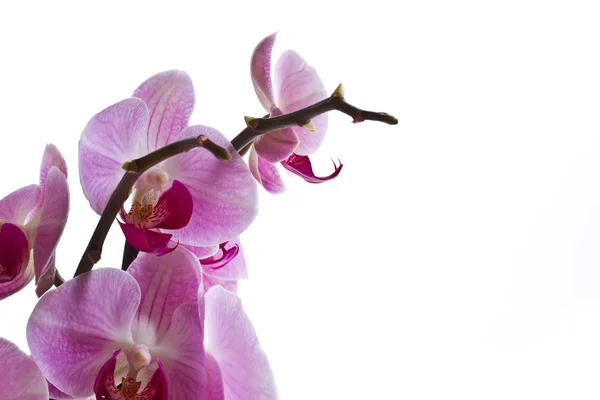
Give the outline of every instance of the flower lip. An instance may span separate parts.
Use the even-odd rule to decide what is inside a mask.
[[[224,249],[228,242],[227,241],[220,244],[219,247],[222,253],[220,257],[218,257],[215,255],[199,260],[201,264],[215,270],[221,269],[225,266],[237,256],[239,252],[239,244],[234,244],[234,246],[228,249]]]
[[[309,157],[304,155],[292,154],[289,158],[281,163],[284,168],[293,173],[301,177],[306,181],[310,183],[322,183],[338,176],[342,169],[343,165],[338,159],[339,165],[338,167],[332,159],[334,167],[334,172],[327,176],[323,177],[318,177],[314,174]]]

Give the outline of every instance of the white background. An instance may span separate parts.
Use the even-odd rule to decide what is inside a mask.
[[[302,1],[198,2],[124,2],[3,2],[0,6],[0,60],[1,196],[37,180],[39,164],[45,143],[56,143],[69,163],[72,201],[70,219],[58,251],[58,267],[64,276],[71,276],[97,220],[83,196],[78,182],[77,141],[88,119],[107,106],[128,97],[138,84],[159,71],[176,68],[187,71],[195,82],[197,102],[191,123],[212,125],[231,138],[243,128],[243,115],[263,115],[249,79],[249,58],[258,40],[279,29],[276,54],[293,47],[317,68],[330,92],[343,81],[348,102],[369,109],[386,111],[400,118],[396,127],[369,122],[353,125],[347,116],[332,113],[326,145],[313,158],[318,173],[330,173],[330,157],[340,157],[345,167],[337,180],[313,186],[287,175],[288,191],[279,197],[261,193],[261,210],[254,224],[242,236],[251,279],[241,285],[241,294],[274,370],[282,399],[596,399],[600,397],[600,61],[600,14],[592,2],[526,1],[470,2]],[[32,285],[0,304],[0,335],[26,349],[25,324],[36,299]],[[116,225],[108,238],[101,265],[119,267],[123,238]]]

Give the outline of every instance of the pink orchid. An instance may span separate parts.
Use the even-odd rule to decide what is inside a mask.
[[[180,139],[205,135],[217,144],[229,150],[232,157],[228,162],[219,161],[205,149],[195,149],[168,159],[143,174],[135,184],[130,212],[121,212],[121,227],[129,243],[139,251],[163,254],[174,249],[168,246],[171,240],[193,246],[211,246],[231,239],[246,229],[257,214],[257,188],[245,163],[222,134],[213,128],[202,126],[187,126],[195,101],[193,85],[188,75],[182,71],[166,71],[153,76],[139,86],[130,98],[110,106],[93,117],[84,129],[79,144],[80,179],[85,195],[94,210],[100,215],[124,173],[122,166],[124,162],[138,158]]]
[[[44,376],[34,361],[14,344],[6,339],[0,338],[0,369],[2,372],[2,383],[0,386],[0,399],[5,400],[48,400],[49,396],[48,387]]]
[[[219,285],[234,293],[237,293],[237,281],[248,278],[245,258],[240,241],[239,236],[217,246],[201,248],[197,248],[186,246],[186,248],[194,253],[199,259],[202,269],[202,280],[205,293],[210,287]]]
[[[41,298],[34,309],[27,326],[27,338],[33,357],[46,377],[61,391],[74,397],[84,397],[94,393],[100,398],[115,400],[146,399],[275,399],[276,392],[270,367],[238,297],[219,286],[212,287],[203,295],[200,264],[196,255],[181,246],[161,257],[150,254],[140,254],[127,271],[109,268],[99,268],[68,281]]]
[[[295,52],[290,50],[283,53],[275,65],[273,82],[271,76],[271,57],[276,35],[272,34],[261,41],[254,50],[251,60],[251,75],[254,88],[260,102],[272,117],[299,110],[327,98],[324,87],[314,68],[309,65]],[[323,142],[327,128],[328,119],[326,113],[313,118],[310,130],[305,127],[294,126],[266,134],[256,139],[249,156],[249,168],[256,180],[270,193],[282,193],[286,188],[274,164],[281,163],[284,168],[311,183],[320,183],[335,178],[340,172],[343,165],[336,166],[333,173],[325,177],[317,177],[313,172],[311,163],[308,156],[316,151]]]
[[[36,293],[39,297],[53,285],[55,273],[55,250],[66,224],[69,208],[69,194],[66,165],[62,156],[55,146],[49,144],[45,150],[40,169],[40,184],[26,186],[11,193],[0,201],[0,300],[17,292],[27,285],[36,276]]]

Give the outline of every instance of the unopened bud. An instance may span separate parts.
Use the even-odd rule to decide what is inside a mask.
[[[259,123],[259,120],[256,118],[248,116],[245,116],[244,118],[247,126],[248,127],[253,130],[257,128]]]
[[[128,172],[137,172],[138,167],[135,161],[127,161],[122,164],[122,169],[123,169]]]
[[[345,89],[341,83],[340,83],[335,90],[332,96],[333,97],[343,98],[345,93]]]
[[[307,123],[301,126],[303,127],[303,128],[308,130],[312,132],[314,132],[316,131],[316,127],[313,121],[312,120]]]

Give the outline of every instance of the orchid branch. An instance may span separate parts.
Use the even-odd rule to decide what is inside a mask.
[[[140,158],[123,163],[123,168],[126,172],[112,194],[103,212],[77,268],[74,277],[90,271],[96,263],[100,260],[104,241],[113,222],[117,216],[122,206],[129,197],[134,184],[141,175],[150,168],[171,157],[198,147],[204,147],[219,159],[225,161],[229,160],[231,156],[227,150],[217,145],[205,136],[200,136],[181,140],[165,146]]]
[[[344,96],[344,89],[341,83],[330,97],[319,102],[294,112],[270,118],[246,118],[247,127],[234,138],[231,142],[236,151],[240,152],[248,146],[257,138],[263,134],[291,126],[305,126],[310,123],[311,119],[321,114],[335,110],[339,111],[353,118],[353,123],[357,123],[369,120],[381,122],[391,125],[397,125],[398,119],[384,112],[377,112],[362,110],[346,102]]]
[[[116,217],[122,205],[129,198],[130,191],[138,177],[149,168],[170,157],[195,147],[205,147],[220,159],[228,159],[229,155],[226,150],[218,146],[206,139],[202,144],[197,143],[200,137],[175,142],[162,148],[139,159],[127,162],[122,166],[127,171],[112,195],[103,213],[77,269],[75,276],[88,271],[99,261],[104,240],[113,221]],[[294,112],[271,118],[246,118],[247,127],[238,134],[231,142],[235,150],[242,155],[248,150],[254,140],[264,134],[290,126],[305,126],[309,124],[311,119],[321,114],[334,110],[339,111],[353,118],[353,122],[357,123],[369,120],[381,122],[391,125],[397,125],[398,119],[386,113],[362,110],[346,102],[344,96],[344,89],[341,83],[330,97],[314,104]],[[138,252],[126,240],[121,268],[125,271],[137,256]]]

